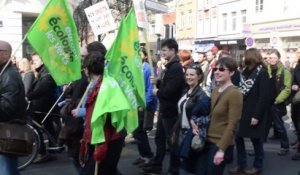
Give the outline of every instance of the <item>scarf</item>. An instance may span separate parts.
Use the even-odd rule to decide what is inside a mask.
[[[256,80],[256,79],[258,76],[263,67],[262,65],[259,65],[250,75],[247,79],[244,74],[241,74],[241,80],[239,86],[239,88],[241,92],[244,95],[242,96],[246,96],[249,93],[253,86]]]

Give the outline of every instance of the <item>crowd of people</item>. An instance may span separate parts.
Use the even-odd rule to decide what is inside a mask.
[[[148,54],[145,48],[140,49],[143,66],[145,89],[146,108],[138,107],[138,128],[132,133],[136,141],[139,155],[131,164],[139,167],[141,174],[161,174],[163,169],[166,151],[170,150],[170,160],[168,164],[168,175],[178,175],[183,170],[196,175],[223,175],[226,164],[234,161],[236,165],[228,169],[229,174],[258,174],[263,171],[264,157],[264,143],[268,140],[269,132],[273,126],[273,137],[278,137],[280,144],[278,151],[278,156],[286,156],[292,147],[298,150],[291,160],[300,160],[300,108],[299,103],[294,103],[292,99],[299,90],[300,82],[300,47],[297,51],[297,63],[291,70],[285,67],[281,60],[281,53],[274,48],[265,53],[255,48],[246,49],[241,64],[227,51],[210,50],[205,53],[199,53],[199,58],[194,61],[189,51],[185,50],[179,51],[177,42],[173,39],[165,39],[161,45],[161,57],[153,74],[150,67]],[[5,67],[11,56],[11,45],[4,41],[0,41],[0,70],[5,69],[0,78],[0,122],[5,122],[25,115],[26,104],[28,114],[40,123],[63,91],[64,97],[55,108],[53,113],[57,113],[62,116],[65,122],[65,126],[73,129],[56,132],[52,123],[58,122],[50,116],[44,123],[45,128],[57,139],[61,145],[68,145],[68,155],[79,175],[90,175],[95,173],[95,165],[99,166],[98,175],[114,175],[121,174],[117,168],[127,132],[123,130],[118,132],[111,124],[110,115],[106,115],[106,121],[104,128],[105,142],[97,145],[91,145],[91,119],[97,95],[101,87],[105,64],[105,55],[107,51],[104,45],[99,42],[92,42],[85,47],[81,48],[82,64],[82,78],[65,87],[57,87],[53,79],[37,53],[33,53],[29,59],[25,58],[21,59],[16,63],[10,63]],[[1,165],[0,170],[0,175],[17,175],[17,156],[0,154]],[[289,139],[282,117],[287,115],[287,105],[291,105],[291,116],[298,139],[290,145]],[[38,156],[33,163],[40,163],[56,159],[46,151],[46,146],[42,141]],[[155,151],[151,148],[147,133],[155,127],[154,120],[157,111],[157,119],[155,137]],[[249,138],[253,146],[254,153],[247,152],[245,146],[245,138]],[[255,157],[252,166],[247,166],[247,157],[250,153]],[[38,134],[43,138],[43,133]]]

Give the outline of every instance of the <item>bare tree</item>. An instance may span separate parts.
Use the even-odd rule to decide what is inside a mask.
[[[88,35],[91,29],[85,13],[84,10],[86,8],[103,0],[81,0],[78,5],[75,9],[73,15],[77,28],[81,45],[88,42]],[[127,14],[131,6],[131,1],[129,0],[107,0],[113,16],[117,23],[118,22],[122,19],[121,18]],[[101,36],[98,37],[101,38]]]

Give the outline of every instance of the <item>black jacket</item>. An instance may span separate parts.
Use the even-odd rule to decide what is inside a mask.
[[[259,138],[264,138],[266,129],[266,125],[268,120],[268,111],[270,107],[269,96],[270,96],[269,92],[270,82],[269,76],[266,70],[266,69],[263,68],[256,79],[256,80],[253,86],[247,95],[243,97],[243,104],[242,115],[240,121],[239,135],[242,137]],[[252,116],[253,117],[259,120],[258,125],[254,126],[250,125]]]
[[[41,66],[41,67],[37,69],[38,75],[33,82],[33,83],[30,89],[27,94],[27,97],[30,102],[30,106],[29,111],[36,111],[40,112],[47,113],[54,104],[56,99],[55,94],[56,85],[53,79],[48,71],[44,65]],[[45,116],[45,115],[46,114],[42,115]]]
[[[192,116],[197,117],[205,116],[209,115],[210,111],[210,99],[202,89],[200,86],[196,86],[192,93],[188,95],[189,97],[189,98],[186,104],[186,113],[189,121],[192,117]],[[186,91],[184,94],[188,93],[187,92],[187,89]],[[179,107],[182,108],[182,106]],[[180,110],[183,111],[183,109]]]
[[[296,85],[300,86],[300,62],[298,62],[294,70],[293,70],[292,85]]]
[[[0,78],[0,122],[7,121],[14,119],[19,119],[24,117],[26,107],[25,92],[23,83],[20,75],[16,68],[11,64],[10,64],[3,73]],[[1,72],[3,68],[5,64],[4,64],[0,66],[0,70]]]
[[[185,87],[184,73],[183,70],[182,66],[181,66],[179,57],[176,55],[166,66],[165,72],[163,74],[162,79],[159,83],[157,95],[158,98],[160,103],[160,108],[159,110],[162,115],[162,116],[169,117],[177,117],[178,115],[177,104],[182,94],[182,92]]]

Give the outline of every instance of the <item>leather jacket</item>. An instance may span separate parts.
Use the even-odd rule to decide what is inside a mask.
[[[10,63],[3,73],[0,78],[0,122],[2,122],[9,121],[15,119],[20,119],[24,117],[25,113],[26,106],[25,93],[24,87],[21,76],[17,70],[15,66]],[[0,70],[1,72],[6,63],[2,64],[4,65],[0,65]]]

